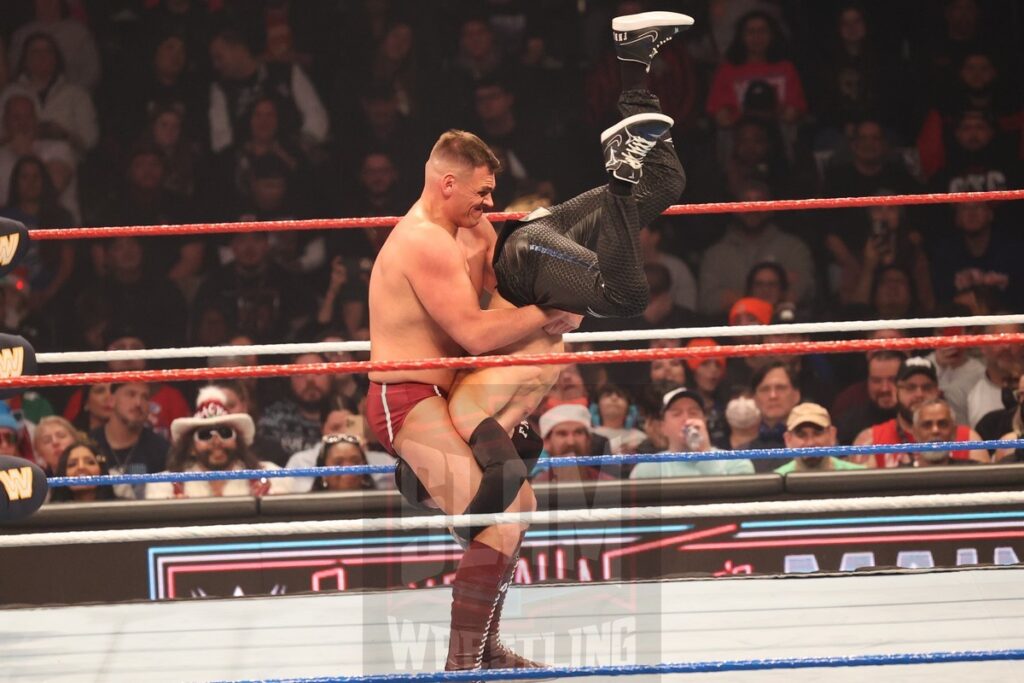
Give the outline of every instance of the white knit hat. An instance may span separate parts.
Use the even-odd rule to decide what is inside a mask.
[[[208,386],[201,389],[197,397],[197,407],[194,417],[178,418],[173,420],[170,426],[172,441],[176,443],[193,429],[201,427],[212,427],[222,425],[232,426],[247,446],[252,444],[255,432],[255,427],[251,416],[246,413],[229,413],[226,407],[227,398],[222,389],[214,386]]]
[[[582,405],[565,403],[556,406],[543,413],[539,419],[540,434],[542,438],[547,438],[548,434],[559,424],[566,422],[578,422],[583,424],[589,433],[591,429],[591,415],[588,409]]]

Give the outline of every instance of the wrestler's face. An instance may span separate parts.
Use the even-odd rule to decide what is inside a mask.
[[[457,177],[452,197],[455,214],[453,218],[455,223],[460,227],[472,228],[478,224],[483,216],[484,212],[493,209],[494,205],[492,194],[496,186],[494,173],[485,166],[475,168],[472,172],[463,172]]]

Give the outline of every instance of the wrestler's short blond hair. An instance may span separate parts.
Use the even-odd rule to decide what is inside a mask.
[[[491,149],[477,136],[469,132],[455,129],[450,129],[441,135],[433,147],[429,156],[433,159],[442,159],[446,161],[468,166],[473,169],[485,166],[493,173],[497,173],[501,167],[501,162]]]

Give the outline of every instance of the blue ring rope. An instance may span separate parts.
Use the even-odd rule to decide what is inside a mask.
[[[842,457],[854,455],[933,451],[954,451],[1005,448],[1024,448],[1024,439],[1002,440],[819,447],[792,449],[787,448],[697,452],[584,456],[568,456],[542,459],[537,463],[540,468],[637,464],[645,462],[658,463],[753,459],[812,457]],[[264,470],[245,470],[109,475],[74,477],[51,477],[47,479],[49,487],[113,485],[173,482],[351,475],[386,474],[395,471],[395,465],[358,465]]]
[[[514,669],[475,671],[448,671],[402,674],[402,673],[374,675],[254,680],[238,681],[233,683],[389,683],[394,682],[423,683],[429,682],[559,678],[605,676],[623,676],[653,674],[674,674],[786,669],[825,668],[934,664],[971,662],[1024,660],[1024,649],[1007,649],[1003,650],[859,655],[849,656],[797,658],[780,658],[610,666],[570,667],[552,667],[541,669]]]

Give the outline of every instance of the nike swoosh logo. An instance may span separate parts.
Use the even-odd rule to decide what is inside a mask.
[[[623,137],[621,133],[618,133],[606,142],[609,148],[609,163],[618,163],[620,160],[616,154],[616,150],[621,148],[623,144]]]
[[[650,41],[652,44],[656,42],[658,38],[658,33],[655,31],[649,31],[642,34],[629,41],[622,42],[623,45],[633,44],[645,39]]]

